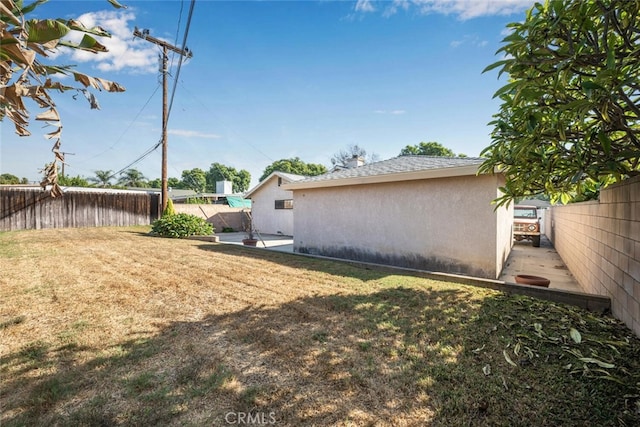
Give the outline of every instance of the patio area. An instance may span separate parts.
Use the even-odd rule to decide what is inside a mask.
[[[258,240],[257,247],[284,252],[293,252],[293,238],[289,236],[255,233],[254,237]],[[230,233],[217,233],[220,243],[242,245],[242,241],[247,235],[243,232],[232,232]]]

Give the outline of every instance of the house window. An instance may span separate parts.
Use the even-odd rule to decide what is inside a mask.
[[[286,199],[284,200],[275,200],[275,209],[293,209],[293,199]]]
[[[282,178],[280,177],[278,177],[278,187],[280,187],[282,183]]]

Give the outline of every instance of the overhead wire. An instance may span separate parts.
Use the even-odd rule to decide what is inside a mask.
[[[107,178],[110,179],[120,174],[130,168],[144,159],[154,152],[162,143],[162,141],[160,141],[151,147],[135,160],[124,167],[118,171],[112,174]]]
[[[123,131],[113,144],[104,150],[88,158],[81,160],[84,162],[91,160],[102,155],[113,148],[122,141],[125,135],[130,129],[137,120],[153,98],[157,92],[161,85],[157,85],[153,92],[138,112]]]
[[[162,141],[160,141],[150,148],[132,162],[110,176],[109,179],[127,170],[147,157],[157,149],[162,143]],[[166,119],[163,125],[164,127],[163,131],[166,131],[166,129],[175,93],[175,89],[180,70],[183,60],[183,55],[181,55],[178,63],[178,67],[171,98],[171,102],[168,110]],[[192,16],[195,0],[192,0],[187,23],[183,40],[183,47],[185,47]],[[179,16],[177,32],[176,33],[176,41],[178,36],[182,13],[183,2],[181,2],[181,8]],[[155,93],[159,87],[159,84],[154,92]],[[150,100],[149,99],[145,105],[146,106]]]
[[[167,115],[167,119],[165,122],[165,128],[168,124],[169,118],[172,108],[175,97],[176,90],[179,82],[179,78],[182,65],[184,61],[184,55],[179,55],[179,59],[171,95]],[[190,5],[189,11],[184,33],[182,45],[182,49],[185,50],[192,19],[195,4],[195,0],[191,0]],[[228,179],[224,172],[218,167],[217,168],[219,173],[224,179]],[[181,4],[181,11],[180,16],[182,13],[182,1]],[[166,131],[166,127],[164,130]],[[176,171],[178,170],[174,168]]]
[[[178,20],[174,42],[173,44],[177,46],[178,39],[181,25],[183,9],[184,7],[184,0],[180,0],[180,10],[178,16]],[[173,67],[173,63],[176,53],[172,51],[170,67],[171,68]]]
[[[175,76],[166,118],[163,131],[166,132],[171,111],[173,104],[181,70],[184,59],[184,55],[179,55],[179,59]],[[110,176],[112,178],[138,163],[154,152],[163,143],[160,141],[147,150],[141,155],[133,161]],[[161,84],[156,86],[152,95],[137,114],[118,140],[107,149],[88,159],[97,157],[108,151],[121,141],[123,137],[148,104],[157,91]],[[186,49],[186,45],[193,15],[195,4],[195,0],[191,0],[189,11],[182,43],[182,49]],[[176,31],[176,45],[181,24],[184,1],[181,2],[180,12],[178,16],[178,23]],[[274,161],[270,157],[261,151],[255,146],[245,140],[246,143],[269,160]],[[224,179],[228,179],[223,171],[217,168],[220,174]],[[197,101],[204,105],[199,99]],[[175,55],[175,53],[172,57],[172,62]]]
[[[274,162],[275,160],[265,153],[261,151],[261,150],[246,139],[241,136],[242,135],[235,134],[236,136],[249,146],[268,160]],[[204,103],[198,96],[189,90],[186,86],[182,85],[182,88],[188,92],[204,109],[208,111],[212,114],[216,114],[210,110],[209,106]]]
[[[174,79],[174,84],[173,86],[167,113],[167,120],[165,126],[167,125],[168,121],[171,111],[173,103],[181,69],[182,65],[184,61],[184,55],[180,55],[177,68],[176,75]],[[191,24],[192,17],[195,4],[195,0],[191,0],[189,12],[185,28],[185,32],[183,37],[182,48],[184,51],[186,48],[186,44]]]
[[[175,97],[175,93],[179,82],[179,77],[182,65],[184,61],[184,55],[180,55],[171,95],[167,115],[167,119],[165,122],[165,127],[164,131],[166,131],[166,126],[168,126],[168,121],[172,108]],[[195,0],[191,0],[189,11],[182,44],[182,49],[185,50],[194,10]],[[224,179],[229,179],[223,171],[215,163],[211,165],[216,165],[217,170]],[[263,153],[254,146],[249,143],[247,144],[270,160],[273,161],[270,157]],[[180,15],[182,15],[182,10],[183,2],[181,2],[181,11]],[[180,25],[180,19],[177,24]],[[176,171],[178,170],[174,167]]]

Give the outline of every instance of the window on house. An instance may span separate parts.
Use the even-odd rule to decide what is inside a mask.
[[[275,200],[275,209],[293,209],[293,199],[286,199],[284,200]]]
[[[278,177],[278,187],[280,187],[282,183],[282,178],[280,177]]]

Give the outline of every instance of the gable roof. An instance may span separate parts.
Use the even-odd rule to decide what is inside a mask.
[[[475,157],[442,157],[414,155],[410,156],[401,156],[355,168],[339,170],[322,175],[312,177],[299,181],[284,185],[284,189],[291,190],[365,184],[414,180],[471,175],[476,175],[479,167],[486,159]]]
[[[248,198],[259,189],[268,182],[271,178],[275,176],[279,177],[288,182],[294,182],[298,181],[303,180],[308,177],[305,176],[277,171],[274,171],[263,180],[254,187],[247,192],[244,197]]]

